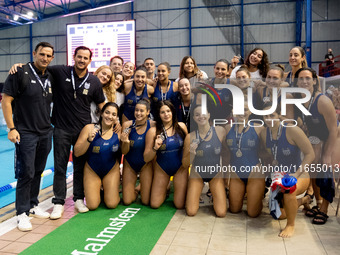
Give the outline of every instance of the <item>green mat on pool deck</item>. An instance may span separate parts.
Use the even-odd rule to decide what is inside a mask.
[[[78,214],[46,236],[19,254],[35,255],[44,254],[54,255],[69,254],[149,254],[161,235],[176,211],[172,202],[168,200],[158,209],[151,209],[150,207],[137,204],[132,204],[128,206],[119,205],[116,209],[108,209],[101,205],[97,210],[82,214]]]

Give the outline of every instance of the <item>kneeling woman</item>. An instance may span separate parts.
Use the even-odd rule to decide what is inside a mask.
[[[203,182],[209,182],[209,186],[213,199],[213,205],[215,212],[218,217],[225,217],[227,209],[226,195],[223,176],[221,171],[213,173],[206,172],[207,166],[220,166],[221,156],[222,155],[226,156],[226,152],[222,152],[222,141],[224,141],[226,132],[224,128],[220,126],[212,127],[209,122],[210,118],[210,113],[204,114],[201,113],[201,106],[197,106],[194,110],[193,115],[193,119],[199,128],[187,135],[185,140],[183,162],[184,166],[187,166],[192,163],[188,185],[188,189],[186,199],[186,211],[189,216],[195,216],[199,208],[199,200],[204,184]]]
[[[122,147],[122,153],[126,156],[124,157],[123,180],[123,202],[127,205],[136,200],[137,195],[135,191],[135,187],[137,179],[137,174],[140,173],[140,183],[141,187],[140,191],[141,195],[141,200],[143,204],[148,205],[149,203],[153,172],[152,171],[152,162],[145,163],[143,156],[145,148],[145,139],[147,131],[154,126],[154,122],[148,119],[150,112],[150,101],[147,99],[141,99],[136,105],[134,115],[136,119],[135,121],[128,121],[123,124],[121,137]]]
[[[314,156],[313,148],[304,132],[297,126],[290,124],[287,125],[278,121],[271,122],[267,122],[267,129],[261,133],[261,139],[264,143],[267,151],[271,153],[273,157],[272,166],[286,167],[288,169],[292,169],[289,173],[290,176],[294,176],[297,180],[295,192],[289,193],[283,193],[283,209],[281,209],[281,215],[279,219],[287,219],[286,227],[279,233],[279,236],[284,238],[292,236],[294,232],[294,226],[299,204],[301,205],[301,198],[299,202],[296,197],[306,191],[310,181],[309,174],[305,171],[305,167],[312,163]],[[280,107],[277,107],[277,111],[263,118],[266,119],[271,119],[273,120],[282,119],[280,112]],[[265,110],[271,108],[271,104],[269,101],[264,107]],[[301,163],[301,150],[304,156]]]
[[[229,125],[226,127],[227,133],[226,139],[228,147],[230,148],[230,164],[233,169],[236,169],[231,174],[229,194],[229,202],[230,212],[237,213],[242,210],[244,196],[247,192],[247,212],[250,217],[257,217],[261,213],[263,205],[262,204],[262,200],[264,195],[265,185],[264,175],[260,172],[261,168],[259,159],[260,143],[260,134],[264,127],[255,126],[248,126],[248,119],[250,115],[250,111],[247,106],[245,106],[244,115],[237,115],[237,123],[244,123],[244,125],[239,124]]]
[[[151,191],[150,206],[153,208],[157,208],[161,206],[165,200],[170,177],[173,176],[174,188],[174,203],[176,208],[184,208],[188,176],[188,169],[182,166],[183,144],[184,139],[187,134],[187,129],[184,123],[180,122],[177,122],[176,112],[172,103],[166,100],[167,101],[160,101],[155,115],[156,127],[153,127],[147,132],[146,137],[144,157],[144,161],[147,162],[154,160],[154,173]],[[156,161],[154,159],[156,155]]]
[[[99,206],[101,199],[100,192],[102,186],[104,191],[104,203],[109,208],[115,208],[118,204],[120,200],[119,193],[119,183],[120,179],[119,164],[117,160],[119,145],[119,140],[120,134],[114,133],[113,128],[118,120],[118,107],[115,103],[109,102],[103,106],[98,124],[89,124],[85,126],[81,132],[74,148],[74,154],[78,157],[88,152],[88,158],[84,168],[84,190],[87,206],[90,210],[94,210]]]

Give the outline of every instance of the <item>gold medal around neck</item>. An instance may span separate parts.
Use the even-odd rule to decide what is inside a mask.
[[[238,157],[242,157],[242,152],[239,148],[236,153],[237,158]]]

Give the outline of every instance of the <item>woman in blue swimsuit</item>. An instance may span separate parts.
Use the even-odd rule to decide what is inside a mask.
[[[298,208],[302,203],[302,199],[297,200],[296,196],[303,194],[307,190],[310,180],[309,175],[305,167],[312,163],[314,157],[314,153],[311,145],[308,139],[302,130],[298,126],[294,126],[291,124],[284,124],[279,121],[264,122],[267,124],[267,128],[261,134],[261,139],[265,145],[267,152],[272,155],[272,161],[271,166],[286,167],[287,172],[290,176],[294,176],[297,180],[295,192],[289,193],[283,193],[283,208],[281,208],[281,215],[278,219],[287,219],[286,227],[279,233],[279,236],[285,238],[293,236],[295,225],[295,220]],[[280,114],[281,109],[278,105],[275,112],[264,117],[264,119],[278,120],[282,120],[282,116]],[[267,102],[263,109],[267,109],[271,108],[272,102]],[[281,172],[278,176],[283,176],[284,172]],[[301,151],[303,154],[303,160],[301,160]]]
[[[189,80],[187,78],[183,78],[178,81],[178,88],[179,92],[178,99],[178,103],[176,107],[177,117],[179,122],[183,122],[186,126],[188,130],[190,127],[190,110],[192,106],[195,97],[193,93],[191,93],[191,88]]]
[[[124,155],[123,174],[123,202],[127,205],[136,200],[137,196],[135,189],[137,178],[137,174],[140,174],[140,181],[141,189],[140,187],[141,200],[143,204],[148,205],[149,203],[153,172],[152,171],[152,162],[145,163],[143,156],[145,148],[145,137],[148,130],[154,126],[154,122],[148,119],[150,112],[150,101],[147,99],[142,99],[137,102],[134,115],[135,115],[136,121],[128,121],[123,124],[121,138],[121,150]]]
[[[78,157],[86,153],[88,154],[88,158],[84,168],[84,190],[87,206],[90,210],[94,210],[99,206],[101,199],[100,193],[101,187],[103,187],[104,193],[104,203],[109,208],[115,208],[118,204],[120,200],[119,193],[119,183],[120,179],[119,164],[117,160],[118,154],[120,134],[115,133],[113,130],[114,125],[118,122],[118,107],[114,102],[109,102],[104,105],[98,124],[88,124],[83,128],[75,145],[74,150],[74,154]]]
[[[318,164],[322,164],[322,166],[333,166],[339,163],[340,159],[340,127],[337,122],[335,109],[331,100],[326,96],[319,92],[319,81],[316,72],[310,68],[301,68],[296,72],[294,81],[296,86],[309,90],[311,95],[311,99],[303,105],[307,108],[312,115],[310,116],[301,115],[298,119],[312,144],[314,150],[315,156],[313,163]],[[305,216],[314,217],[313,222],[315,224],[325,224],[328,218],[327,214],[329,203],[329,201],[321,197],[320,193],[320,189],[316,184],[316,173],[310,173],[314,192],[317,202],[317,206],[307,211]]]
[[[224,185],[223,172],[218,169],[222,169],[221,160],[221,156],[227,156],[227,152],[222,150],[222,142],[225,141],[225,129],[220,126],[212,127],[209,122],[210,118],[210,113],[202,115],[202,110],[200,104],[193,110],[193,119],[199,128],[187,135],[185,139],[184,146],[183,165],[187,167],[192,164],[188,185],[188,189],[186,199],[186,211],[188,216],[195,216],[199,208],[199,202],[201,193],[205,182],[209,182],[209,187],[211,191],[213,199],[213,205],[215,212],[218,217],[224,217],[227,211],[226,194]],[[211,167],[217,171],[211,172],[206,170]]]
[[[174,203],[175,207],[180,209],[184,208],[188,177],[188,169],[182,166],[183,146],[184,139],[187,134],[187,129],[184,123],[181,122],[177,122],[176,112],[174,106],[168,101],[161,101],[157,109],[155,117],[156,123],[156,127],[150,128],[146,135],[144,158],[145,162],[153,161],[154,174],[151,191],[150,206],[153,208],[157,208],[161,206],[165,200],[170,177],[173,176],[174,190]]]
[[[231,177],[229,187],[229,208],[231,213],[239,213],[242,209],[244,196],[247,192],[247,212],[250,217],[258,217],[262,210],[262,200],[264,195],[265,185],[264,175],[261,170],[261,166],[259,158],[260,145],[260,133],[264,128],[254,123],[248,126],[248,120],[250,115],[250,111],[247,106],[245,106],[244,115],[236,115],[237,121],[238,124],[229,125],[225,128],[227,133],[226,138],[227,145],[230,150],[230,164],[234,169],[231,173]]]
[[[273,66],[270,66],[270,67],[265,80],[265,86],[260,86],[257,88],[257,92],[259,99],[259,103],[260,109],[263,109],[263,106],[268,102],[273,102],[273,88],[277,88],[277,103],[280,108],[281,102],[281,88],[283,87],[287,87],[288,83],[284,81],[284,71],[283,67],[276,65]],[[287,107],[285,116],[281,116],[289,119],[293,119],[294,117],[294,109],[292,104],[289,104],[285,107]],[[286,94],[286,98],[290,99],[294,97],[290,94]]]
[[[156,82],[154,93],[152,97],[152,111],[151,111],[153,115],[155,114],[155,110],[159,101],[170,100],[170,101],[174,106],[178,104],[177,102],[178,100],[178,86],[177,82],[174,82],[168,79],[171,72],[171,67],[169,63],[167,62],[163,62],[158,65],[157,72],[157,84]]]
[[[147,75],[147,71],[145,67],[144,66],[140,66],[136,69],[133,80],[129,80],[125,81],[124,86],[125,101],[124,102],[124,108],[122,120],[123,123],[129,120],[133,120],[135,119],[134,114],[134,110],[137,102],[143,98],[150,98],[151,96],[154,92],[154,88],[151,86],[146,84]]]

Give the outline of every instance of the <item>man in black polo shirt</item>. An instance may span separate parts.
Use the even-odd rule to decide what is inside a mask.
[[[54,127],[53,141],[54,145],[54,178],[53,189],[55,197],[51,200],[55,205],[50,217],[52,219],[57,219],[61,217],[64,210],[64,203],[66,196],[66,174],[71,146],[74,146],[83,127],[91,122],[90,109],[90,103],[94,101],[101,109],[104,104],[105,100],[101,84],[97,77],[87,72],[87,67],[91,61],[92,53],[90,49],[84,46],[81,46],[75,49],[74,58],[74,66],[66,66],[62,65],[52,66],[48,69],[51,73],[55,81],[53,88],[53,98],[54,104],[52,118],[52,123]],[[75,207],[78,211],[83,213],[89,211],[84,202],[83,179],[83,171],[86,160],[86,155],[79,157],[73,156],[73,166],[74,170],[73,177],[73,190]]]
[[[38,198],[41,176],[46,164],[47,157],[51,149],[52,135],[52,128],[50,118],[50,114],[51,110],[50,105],[52,101],[51,76],[46,70],[47,67],[54,58],[54,52],[52,44],[41,42],[36,47],[33,53],[34,63],[29,63],[18,69],[17,73],[9,75],[5,83],[3,90],[3,97],[2,104],[4,116],[9,130],[8,139],[15,144],[16,150],[16,155],[15,174],[17,179],[16,196],[16,206],[19,231],[26,231],[33,230],[28,215],[29,213],[36,217],[47,218],[51,215],[38,207]]]

